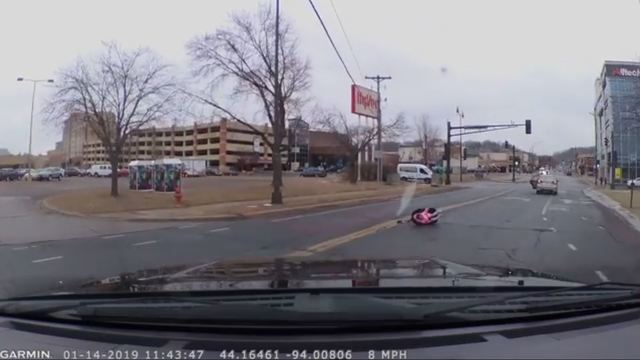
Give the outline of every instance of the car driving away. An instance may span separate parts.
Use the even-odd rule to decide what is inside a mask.
[[[550,193],[557,196],[558,190],[558,180],[555,176],[551,175],[540,175],[537,182],[536,188],[536,194],[546,193]]]
[[[539,174],[534,174],[531,178],[529,182],[532,187],[532,189],[536,189],[538,182],[539,179],[541,175]]]

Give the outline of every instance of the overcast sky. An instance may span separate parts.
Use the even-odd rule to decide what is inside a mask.
[[[572,146],[591,145],[593,141],[593,121],[589,114],[594,102],[594,81],[605,59],[631,60],[640,58],[640,3],[636,0],[596,1],[574,0],[496,1],[462,0],[332,0],[353,46],[360,69],[347,45],[329,0],[314,0],[354,77],[363,85],[372,86],[363,76],[379,74],[393,76],[383,85],[384,115],[392,116],[403,111],[410,119],[424,112],[444,130],[447,119],[457,123],[456,105],[464,111],[466,124],[523,122],[527,117],[533,120],[533,135],[525,136],[523,128],[480,135],[469,139],[507,140],[526,150],[535,145],[535,152],[550,153]],[[104,40],[114,40],[128,48],[140,46],[151,47],[167,61],[183,69],[189,66],[184,44],[196,35],[212,31],[226,24],[229,12],[239,9],[255,10],[258,1],[151,1],[133,0],[89,1],[36,1],[2,1],[0,12],[0,44],[2,57],[0,69],[0,145],[15,153],[27,151],[31,92],[30,84],[16,82],[16,77],[41,78],[55,77],[56,71],[72,62],[77,56],[94,53]],[[307,0],[281,0],[282,14],[292,21],[300,39],[301,53],[311,60],[313,81],[311,94],[320,105],[349,111],[349,80],[332,49]],[[44,86],[38,88],[34,126],[34,152],[41,153],[52,148],[61,137],[60,130],[41,122],[37,112],[52,91]]]

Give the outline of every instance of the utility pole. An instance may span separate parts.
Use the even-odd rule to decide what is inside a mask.
[[[451,169],[450,163],[451,161],[451,124],[449,120],[447,123],[447,141],[445,149],[445,154],[447,165],[446,164],[445,174],[446,172],[445,179],[445,185],[450,185],[451,183],[450,175]]]
[[[462,146],[463,148],[462,139],[462,135],[459,135],[459,141],[460,145],[459,156],[460,160],[459,161],[459,181],[462,182],[462,176],[463,156],[463,151]],[[456,111],[456,112],[459,117],[459,125],[461,129],[462,127],[462,120],[464,117],[464,112],[459,110],[457,106]]]
[[[378,128],[377,135],[377,147],[378,151],[377,164],[377,181],[380,182],[382,181],[382,148],[381,144],[382,136],[381,132],[382,130],[381,124],[382,120],[381,101],[380,84],[383,81],[392,79],[391,76],[383,76],[377,75],[375,76],[365,76],[365,79],[370,80],[376,81],[377,86],[378,102],[377,100],[378,111],[377,124]]]

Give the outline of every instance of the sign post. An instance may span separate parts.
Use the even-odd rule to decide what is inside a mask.
[[[360,116],[371,118],[378,119],[378,140],[380,141],[381,132],[380,125],[380,113],[379,109],[380,103],[379,92],[369,89],[365,87],[353,84],[351,87],[351,113],[359,115],[359,123],[360,121]],[[377,170],[377,180],[381,182],[381,170]],[[381,163],[382,159],[377,159],[377,169],[381,169]],[[358,172],[360,172],[360,161],[358,161]]]

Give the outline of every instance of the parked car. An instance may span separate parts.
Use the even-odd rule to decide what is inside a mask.
[[[88,170],[88,172],[89,176],[100,177],[104,177],[111,176],[112,171],[111,169],[111,165],[107,164],[93,164]]]
[[[322,168],[318,167],[306,167],[300,174],[300,176],[305,177],[325,177],[327,176],[327,172]]]
[[[223,171],[223,175],[228,176],[238,176],[239,174],[240,173],[236,170],[234,169],[228,169],[225,171]]]
[[[572,176],[572,171],[570,170],[566,172],[567,177],[568,176]]]
[[[183,175],[183,177],[198,177],[202,176],[206,174],[206,170],[203,172],[193,168],[185,168],[182,173]]]
[[[205,174],[209,176],[221,176],[223,175],[221,171],[218,167],[209,167],[205,169]]]
[[[538,180],[536,187],[536,195],[545,192],[551,193],[556,196],[558,192],[558,180],[555,176],[549,175],[541,175]]]
[[[342,166],[334,165],[330,165],[326,170],[327,173],[338,173],[342,172],[343,168]]]
[[[530,180],[530,184],[534,190],[536,189],[539,177],[541,176],[540,174],[536,174],[532,176]]]
[[[65,172],[64,169],[57,167],[50,167],[43,170],[48,171],[50,178],[51,179],[55,179],[60,181],[65,176]]]
[[[128,168],[121,168],[117,170],[118,177],[127,177],[129,176],[129,172]]]
[[[0,169],[0,181],[13,181],[18,180],[22,177],[21,176],[17,170],[9,168],[4,168],[6,169]]]
[[[631,179],[627,181],[627,186],[630,187],[640,187],[640,177],[639,177],[635,179]]]
[[[50,181],[54,179],[54,178],[60,180],[61,180],[62,176],[58,174],[54,174],[51,170],[47,169],[31,169],[30,173],[32,181]],[[23,180],[28,180],[29,176],[29,172],[28,172],[23,175]]]
[[[82,170],[76,167],[70,167],[65,170],[65,176],[69,177],[73,177],[82,176]]]

